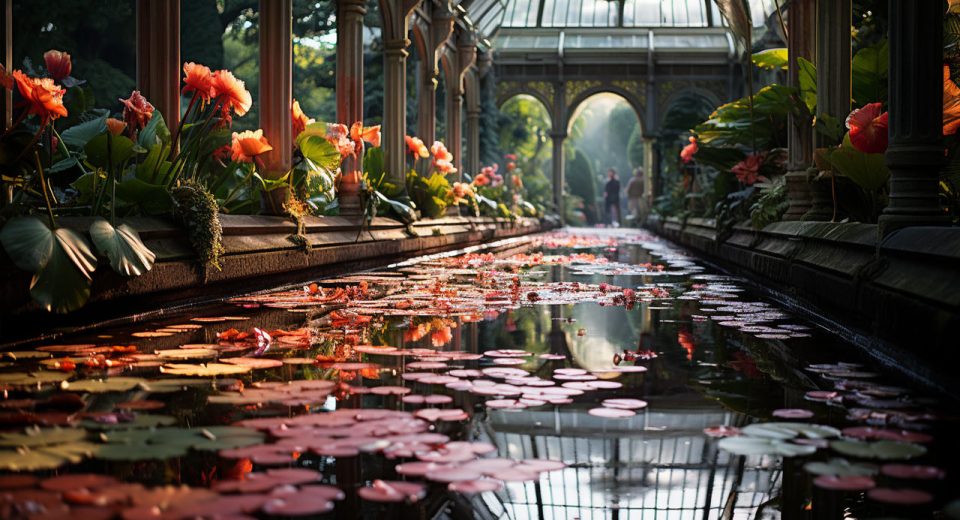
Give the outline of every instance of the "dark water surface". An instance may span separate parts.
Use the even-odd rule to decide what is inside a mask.
[[[0,370],[0,473],[0,518],[636,518],[640,519],[861,518],[956,518],[958,497],[955,405],[871,364],[857,350],[746,290],[739,280],[709,271],[683,252],[640,231],[577,231],[540,236],[540,246],[514,255],[477,252],[432,258],[197,308],[151,322],[98,329],[6,352]]]

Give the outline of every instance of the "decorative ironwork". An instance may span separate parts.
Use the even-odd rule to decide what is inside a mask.
[[[565,95],[567,103],[571,103],[584,92],[591,89],[602,86],[602,82],[597,80],[574,80],[570,81],[566,81],[564,85],[565,89]]]

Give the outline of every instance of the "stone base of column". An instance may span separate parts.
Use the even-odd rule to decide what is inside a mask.
[[[809,183],[811,196],[811,208],[799,219],[806,221],[832,221],[834,217],[834,207],[832,191],[832,185],[830,179],[822,178],[823,179],[814,180]]]
[[[360,195],[361,180],[358,171],[352,175],[342,175],[340,183],[337,193],[337,197],[339,202],[339,215],[349,217],[361,216],[363,212]],[[349,158],[343,163],[346,168],[354,169],[354,160]]]
[[[932,226],[946,226],[951,225],[951,221],[948,215],[933,216],[929,215],[908,215],[884,214],[879,217],[878,222],[879,231],[881,237],[885,237],[900,229],[908,227]]]
[[[804,215],[812,208],[812,197],[808,172],[804,170],[802,171],[792,171],[785,174],[784,178],[786,183],[787,193],[787,198],[789,207],[782,219],[786,221],[790,221],[801,220]]]

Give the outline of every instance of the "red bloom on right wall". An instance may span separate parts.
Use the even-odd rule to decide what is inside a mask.
[[[881,102],[868,104],[861,108],[852,111],[846,120],[846,126],[849,130],[850,141],[854,148],[864,153],[882,153],[886,151],[888,144],[888,112],[882,112]]]

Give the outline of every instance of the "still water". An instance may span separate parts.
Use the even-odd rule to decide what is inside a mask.
[[[574,230],[501,243],[497,248],[423,258],[385,268],[232,299],[122,326],[91,328],[51,341],[20,344],[5,351],[0,376],[5,398],[0,402],[0,518],[623,518],[652,519],[957,518],[958,499],[955,405],[881,369],[835,337],[751,293],[742,281],[711,271],[679,249],[640,231]]]

